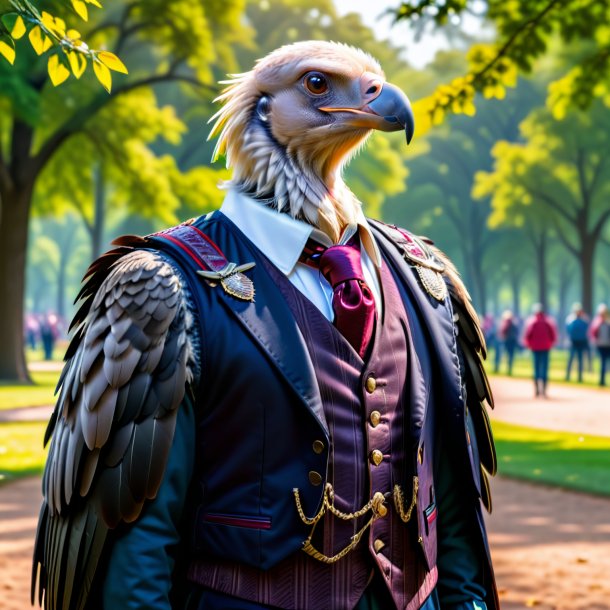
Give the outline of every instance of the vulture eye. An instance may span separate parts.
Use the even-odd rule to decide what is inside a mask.
[[[326,77],[322,73],[316,72],[311,72],[305,76],[304,83],[307,90],[311,93],[315,95],[320,95],[328,91],[328,83]]]

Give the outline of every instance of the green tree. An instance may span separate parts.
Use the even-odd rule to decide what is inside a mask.
[[[492,169],[491,149],[499,138],[515,140],[519,136],[518,125],[540,97],[530,82],[523,81],[519,88],[510,92],[510,103],[501,104],[494,100],[485,100],[479,104],[480,111],[476,121],[464,116],[451,117],[442,128],[428,135],[426,140],[429,147],[410,161],[409,193],[405,205],[395,197],[385,208],[386,215],[412,229],[418,227],[417,221],[413,224],[414,211],[429,208],[437,213],[429,231],[426,227],[416,229],[427,233],[459,261],[476,307],[485,314],[488,303],[488,280],[495,264],[489,253],[498,236],[488,230],[487,223],[490,212],[489,198],[479,202],[473,199],[471,192],[475,175],[482,169]],[[438,219],[443,216],[448,224],[439,226]],[[442,63],[435,68],[441,71]]]
[[[595,254],[610,216],[610,176],[607,170],[607,152],[610,135],[610,114],[600,101],[592,105],[590,112],[572,112],[562,121],[555,120],[548,110],[536,110],[522,123],[521,130],[525,143],[518,144],[501,141],[494,147],[495,166],[493,172],[483,172],[477,176],[474,195],[480,197],[491,197],[493,210],[492,224],[499,225],[520,223],[525,233],[535,240],[538,256],[542,256],[552,229],[564,246],[574,257],[580,269],[582,302],[586,311],[591,312],[593,307],[593,278]],[[546,285],[546,280],[541,276],[540,281]]]
[[[81,224],[76,214],[65,214],[60,217],[50,217],[36,220],[32,223],[28,257],[27,296],[29,307],[34,312],[41,313],[45,310],[53,310],[63,319],[67,319],[68,309],[65,302],[70,289],[76,287],[87,266],[88,254]]]
[[[107,10],[90,21],[83,35],[95,49],[104,46],[120,56],[131,71],[107,94],[93,82],[90,73],[85,73],[78,84],[71,80],[56,90],[46,80],[47,65],[25,46],[17,54],[14,66],[0,65],[0,235],[0,337],[3,349],[0,353],[0,379],[27,379],[28,375],[23,355],[22,318],[28,223],[35,189],[43,172],[62,150],[66,152],[72,166],[91,163],[78,150],[76,137],[87,132],[103,141],[103,146],[110,143],[115,103],[138,91],[164,83],[186,83],[207,94],[214,80],[213,65],[217,62],[230,69],[236,66],[232,51],[238,38],[247,41],[250,32],[241,25],[242,0],[219,2],[176,0],[170,3],[153,0],[145,1],[107,1]],[[147,154],[147,146],[134,144],[122,148],[134,168]],[[93,122],[106,111],[106,120],[95,134],[92,130]],[[143,179],[138,181],[142,187],[150,185]],[[168,162],[160,156],[159,163]],[[142,117],[137,112],[134,121]]]
[[[518,73],[530,74],[537,59],[544,55],[553,41],[559,39],[565,47],[579,40],[589,41],[585,49],[572,59],[572,63],[550,87],[549,101],[557,117],[565,116],[570,107],[586,108],[595,97],[602,97],[606,103],[610,103],[610,4],[606,1],[574,0],[487,0],[408,0],[401,3],[395,11],[395,20],[406,20],[417,32],[429,24],[442,27],[459,20],[464,13],[473,13],[492,23],[498,33],[495,42],[475,45],[468,52],[469,68],[464,75],[442,85],[430,96],[417,104],[420,132],[442,122],[448,112],[475,114],[474,96],[477,91],[488,97],[504,98],[506,86],[515,86]]]

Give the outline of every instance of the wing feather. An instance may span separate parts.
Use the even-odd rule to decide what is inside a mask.
[[[464,358],[469,412],[473,423],[481,464],[488,473],[495,475],[497,468],[497,458],[487,407],[494,408],[493,396],[484,366],[484,361],[487,355],[485,342],[476,312],[471,303],[470,297],[453,263],[440,251],[431,245],[434,254],[446,265],[445,275],[458,329],[457,341]],[[483,504],[490,510],[491,502],[488,480],[486,474],[482,479]]]
[[[171,265],[156,252],[129,248],[130,239],[124,238],[119,247],[97,260],[87,272],[85,284],[79,295],[84,301],[73,322],[74,333],[68,351],[55,409],[47,430],[50,449],[43,477],[44,501],[39,520],[32,578],[32,599],[37,582],[45,610],[79,610],[84,608],[95,581],[96,570],[109,540],[109,532],[120,523],[136,520],[146,499],[154,498],[161,483],[174,433],[177,410],[192,379],[192,357],[183,288],[179,276]]]

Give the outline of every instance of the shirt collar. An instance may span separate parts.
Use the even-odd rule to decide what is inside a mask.
[[[285,274],[289,275],[296,265],[308,239],[311,237],[325,246],[333,245],[329,237],[320,230],[301,220],[295,219],[285,213],[279,212],[234,189],[229,189],[220,210],[230,220],[252,241],[271,262]],[[378,268],[381,268],[381,256],[376,242],[364,215],[360,208],[357,219],[356,226],[352,228],[352,234],[358,230],[363,248]]]

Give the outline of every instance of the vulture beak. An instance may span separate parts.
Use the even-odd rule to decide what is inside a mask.
[[[353,115],[343,123],[359,128],[374,129],[390,132],[405,129],[407,145],[411,142],[414,132],[414,117],[410,101],[401,89],[389,83],[383,83],[376,97],[360,108],[338,107],[323,107],[318,109],[325,112],[345,112]]]

